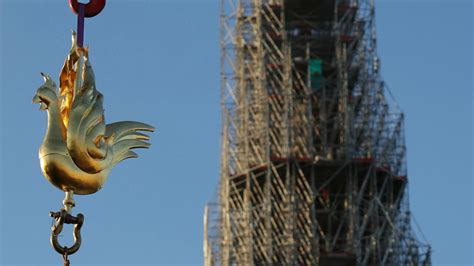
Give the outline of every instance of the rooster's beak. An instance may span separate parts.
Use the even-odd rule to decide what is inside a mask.
[[[38,95],[35,95],[32,100],[32,103],[39,103],[40,105],[39,111],[40,110],[44,110],[49,109],[46,107],[48,107],[39,97]]]
[[[35,95],[32,100],[33,105],[34,104],[37,103],[41,103],[41,100],[38,95]]]

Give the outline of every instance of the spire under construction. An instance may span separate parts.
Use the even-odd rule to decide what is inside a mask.
[[[404,136],[404,117],[389,93],[380,74],[380,64],[376,51],[374,0],[223,0],[221,17],[222,133],[221,173],[217,199],[206,207],[204,252],[205,265],[430,265],[430,246],[418,241],[412,230],[407,189],[406,154]]]

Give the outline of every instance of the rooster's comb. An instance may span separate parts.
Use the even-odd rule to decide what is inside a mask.
[[[56,87],[56,85],[54,81],[53,81],[49,75],[42,72],[41,73],[42,77],[43,75],[44,82],[43,86],[46,87],[47,87],[53,90],[54,91]]]

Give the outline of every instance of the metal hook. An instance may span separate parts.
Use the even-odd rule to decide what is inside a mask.
[[[84,219],[84,215],[80,213],[75,217],[69,214],[66,210],[63,209],[59,212],[50,212],[51,217],[55,218],[56,222],[51,229],[52,230],[50,240],[51,244],[56,251],[62,255],[69,255],[73,254],[79,250],[81,243],[81,237],[80,230],[82,226]],[[59,245],[58,237],[61,232],[63,228],[63,223],[70,224],[74,224],[74,232],[73,230],[74,243],[71,247],[63,246]]]
[[[70,7],[75,14],[78,15],[80,14],[80,6],[83,5],[84,7],[84,16],[87,17],[93,17],[99,14],[104,8],[106,4],[106,0],[90,0],[89,3],[85,4],[79,3],[78,0],[69,0],[69,3]]]
[[[84,32],[84,17],[91,17],[95,16],[101,12],[105,6],[107,0],[90,0],[87,4],[79,3],[78,0],[69,0],[70,7],[74,13],[78,15],[77,28],[77,45],[79,48],[83,48]]]

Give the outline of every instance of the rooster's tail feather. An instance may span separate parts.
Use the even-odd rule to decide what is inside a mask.
[[[130,149],[141,148],[147,148],[150,146],[150,142],[145,142],[150,139],[148,135],[138,132],[143,131],[153,132],[155,128],[145,123],[130,121],[124,121],[107,125],[106,131],[106,135],[112,138],[111,140],[113,143],[113,159],[112,164],[115,165],[123,160],[130,158],[136,158],[139,156],[134,152]]]

